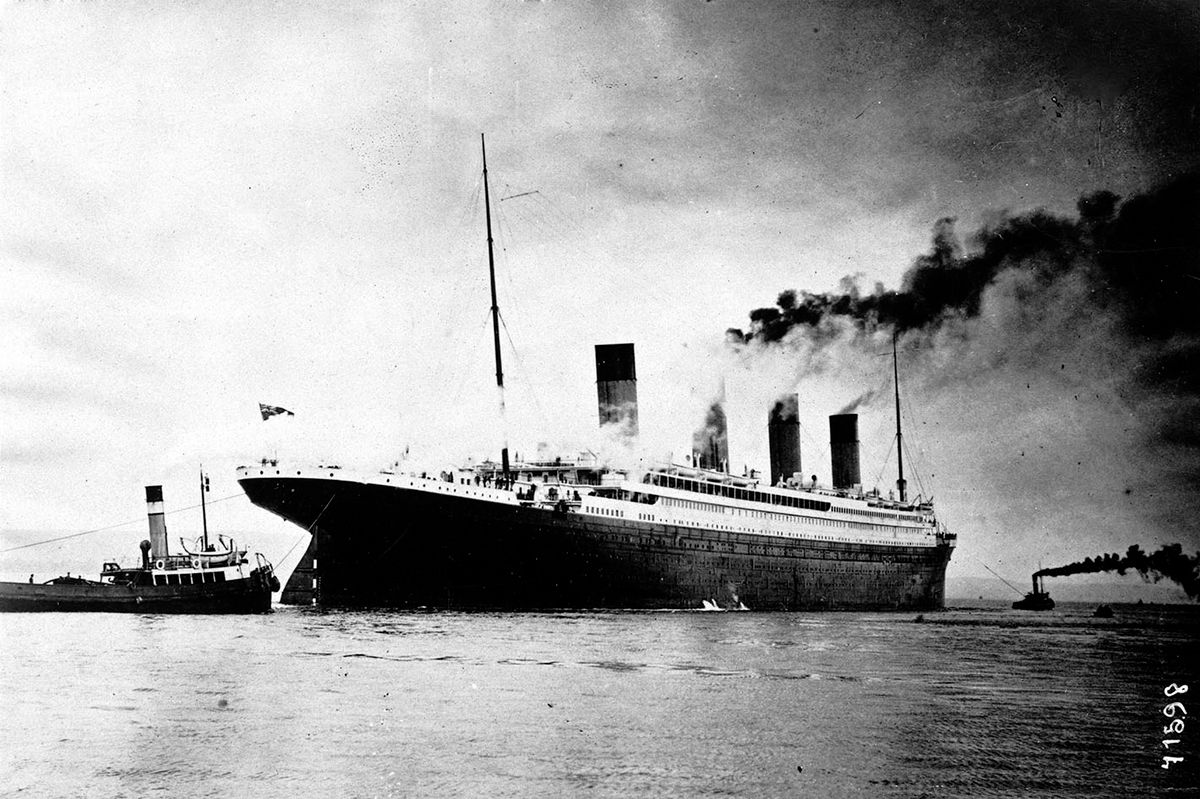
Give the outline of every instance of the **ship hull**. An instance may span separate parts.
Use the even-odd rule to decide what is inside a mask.
[[[216,584],[192,585],[127,586],[98,583],[0,583],[0,612],[112,612],[190,614],[240,614],[269,612],[271,607],[271,591],[269,578],[262,576],[255,570],[248,578]]]
[[[612,518],[502,503],[426,490],[334,479],[246,477],[239,481],[251,501],[314,533],[310,554],[316,557],[313,597],[324,606],[475,609],[699,608],[705,601],[757,610],[931,610],[943,607],[945,570],[950,547],[884,546],[793,539]]]
[[[1055,601],[1045,594],[1027,594],[1023,599],[1013,602],[1012,607],[1018,610],[1043,611],[1053,610],[1055,607]]]

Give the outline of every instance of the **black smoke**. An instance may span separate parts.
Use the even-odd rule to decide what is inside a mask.
[[[1190,556],[1184,553],[1181,544],[1176,543],[1162,546],[1157,552],[1145,553],[1136,544],[1129,547],[1124,556],[1111,553],[1054,568],[1043,569],[1035,573],[1034,577],[1058,576],[1115,571],[1122,575],[1131,570],[1138,572],[1144,580],[1157,582],[1165,577],[1181,586],[1191,599],[1200,599],[1200,553]]]
[[[1030,295],[1051,295],[1057,286],[1083,284],[1069,312],[1083,317],[1112,317],[1118,345],[1128,346],[1135,382],[1178,400],[1178,412],[1163,418],[1160,433],[1168,440],[1200,446],[1200,172],[1189,173],[1151,191],[1124,200],[1104,189],[1080,197],[1075,218],[1040,210],[1004,217],[970,235],[966,247],[959,239],[952,216],[937,220],[929,252],[915,259],[898,290],[887,290],[879,283],[871,293],[862,293],[850,279],[843,280],[843,291],[824,293],[789,290],[780,293],[775,306],[751,310],[749,330],[729,329],[725,338],[732,346],[771,345],[799,335],[818,346],[844,334],[844,322],[865,335],[889,328],[921,343],[951,322],[979,317],[988,290],[1002,282]]]
[[[1072,214],[1037,210],[999,215],[982,228],[961,237],[953,217],[937,221],[928,251],[913,260],[898,289],[863,289],[847,278],[835,292],[784,291],[773,307],[752,310],[748,329],[728,331],[729,346],[743,360],[773,368],[782,363],[794,385],[858,387],[847,407],[856,411],[891,400],[890,368],[877,365],[897,332],[906,400],[923,415],[914,421],[918,441],[931,446],[928,473],[940,472],[947,520],[968,525],[959,532],[990,561],[1041,558],[1055,540],[1102,551],[1124,547],[1125,530],[1141,529],[1155,546],[1179,539],[1190,550],[1200,544],[1193,520],[1200,511],[1200,175],[1197,171],[1125,199],[1103,190],[1081,196]]]
[[[941,219],[935,225],[930,253],[918,257],[905,276],[900,290],[884,290],[881,285],[868,295],[854,289],[832,293],[783,291],[774,306],[750,311],[750,331],[728,330],[731,341],[776,343],[797,327],[815,330],[832,317],[848,318],[861,327],[886,326],[902,331],[937,327],[953,316],[977,316],[984,291],[1007,271],[1023,272],[1045,286],[1071,275],[1082,275],[1091,286],[1097,306],[1122,313],[1130,335],[1164,340],[1180,332],[1200,333],[1200,173],[1193,173],[1123,202],[1108,190],[1081,196],[1074,219],[1039,210],[1007,217],[974,233],[966,250],[959,241],[952,216]],[[1162,363],[1162,368],[1182,377],[1180,366],[1200,366],[1200,362]]]
[[[727,468],[729,458],[728,447],[727,420],[720,401],[711,404],[707,412],[704,425],[695,431],[693,436],[692,449],[696,457],[695,465],[701,468],[721,470]]]

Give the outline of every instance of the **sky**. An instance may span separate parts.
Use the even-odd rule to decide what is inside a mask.
[[[1191,2],[890,3],[547,2],[331,3],[6,3],[0,13],[0,524],[0,550],[59,533],[113,528],[59,544],[0,553],[0,573],[94,569],[102,557],[134,558],[145,530],[143,485],[163,484],[173,536],[196,534],[197,470],[211,473],[211,525],[249,538],[272,559],[297,558],[302,533],[238,497],[234,468],[266,456],[376,471],[404,456],[427,468],[497,454],[505,432],[515,452],[596,450],[619,457],[596,427],[593,344],[630,341],[636,345],[642,456],[681,455],[724,382],[733,468],[767,469],[765,414],[779,392],[801,394],[805,470],[828,477],[828,416],[860,398],[864,482],[888,490],[893,468],[888,332],[834,331],[832,345],[800,336],[731,350],[724,335],[785,292],[900,289],[946,217],[968,250],[1009,218],[1038,210],[1074,220],[1080,196],[1103,189],[1131,199],[1200,167],[1200,10]],[[940,322],[902,342],[910,476],[960,538],[950,575],[985,575],[984,565],[1011,578],[1094,554],[1180,541],[1197,550],[1198,441],[1154,438],[1163,420],[1195,395],[1132,391],[1128,338],[1108,316],[1087,313],[1089,285],[1028,284],[1006,271],[986,287],[980,314]],[[486,135],[506,369],[506,420],[501,424],[493,375],[479,136]],[[1134,348],[1142,355],[1195,343],[1170,331]],[[288,407],[296,416],[260,420],[258,402]]]

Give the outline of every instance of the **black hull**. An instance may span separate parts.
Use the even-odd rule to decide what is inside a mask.
[[[1012,607],[1017,610],[1042,611],[1047,611],[1055,609],[1055,602],[1047,595],[1039,595],[1027,594],[1023,599],[1013,602]]]
[[[111,612],[189,614],[244,614],[269,612],[271,608],[270,578],[255,570],[247,578],[215,584],[193,585],[128,586],[92,583],[44,584],[14,583],[0,583],[0,612]]]
[[[886,546],[795,540],[595,516],[509,505],[447,493],[346,480],[266,477],[243,477],[239,482],[252,502],[314,533],[310,554],[317,559],[315,598],[325,606],[473,609],[699,608],[706,599],[727,608],[742,605],[754,610],[934,610],[944,606],[944,572],[951,547]],[[285,601],[310,587],[315,573],[301,569],[285,591]]]

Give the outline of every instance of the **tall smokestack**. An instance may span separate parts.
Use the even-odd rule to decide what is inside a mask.
[[[728,467],[728,452],[727,421],[722,405],[723,397],[713,403],[708,410],[703,427],[696,431],[693,437],[693,450],[697,458],[696,465],[700,468],[725,471]]]
[[[696,466],[700,468],[724,471],[728,471],[728,441],[727,420],[723,408],[725,401],[725,385],[722,379],[717,397],[707,411],[703,426],[694,432],[692,450],[696,457]]]
[[[768,426],[771,484],[776,485],[782,480],[786,480],[802,472],[800,433],[798,410],[798,394],[786,395],[776,402],[769,414]]]
[[[164,513],[162,487],[158,485],[145,487],[150,538],[151,558],[155,560],[168,557],[167,534]]]
[[[859,457],[858,414],[835,414],[829,417],[831,450],[832,480],[834,488],[850,488],[861,483]]]
[[[636,379],[634,348],[632,343],[595,345],[598,405],[600,425],[619,424],[628,437],[635,437],[638,432]]]

